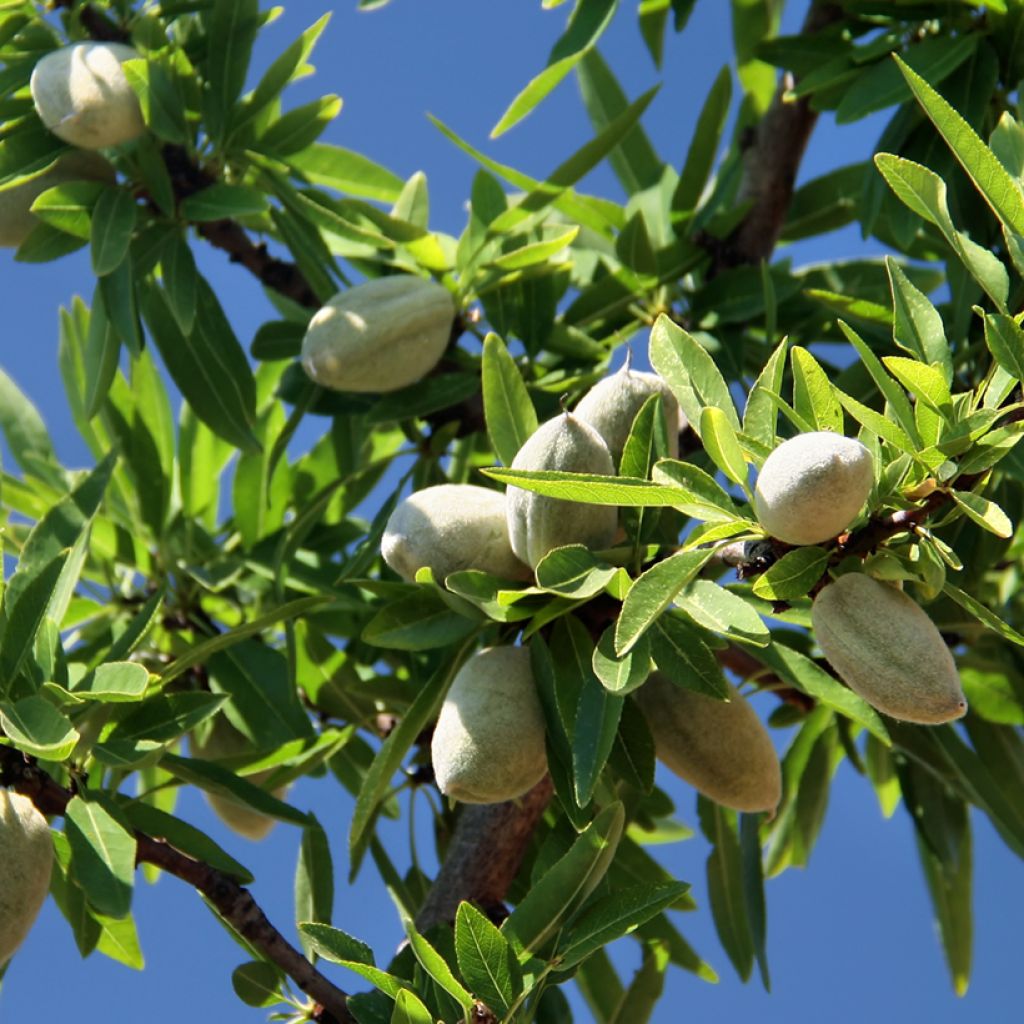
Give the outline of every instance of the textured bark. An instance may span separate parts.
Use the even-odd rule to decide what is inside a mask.
[[[461,812],[443,864],[431,890],[416,918],[417,930],[424,931],[436,924],[453,921],[459,904],[464,900],[473,902],[492,918],[500,920],[505,915],[504,898],[518,871],[533,832],[552,796],[553,788],[550,777],[546,777],[519,800],[487,805],[466,805]]]

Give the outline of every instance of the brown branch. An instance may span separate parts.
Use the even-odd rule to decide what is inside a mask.
[[[779,238],[788,212],[800,163],[818,117],[806,98],[788,102],[785,97],[795,82],[789,73],[782,76],[772,103],[754,130],[752,142],[744,155],[744,174],[738,202],[752,201],[752,206],[742,221],[727,239],[713,245],[713,261],[710,276],[730,267],[758,264],[770,257]],[[834,3],[814,3],[808,11],[802,29],[803,34],[813,34],[842,18],[842,9]]]
[[[767,670],[763,664],[746,651],[738,647],[732,645],[714,652],[719,664],[728,669],[741,678],[751,680],[756,686],[770,691],[782,701],[795,707],[806,713],[814,709],[816,703],[813,697],[799,690],[789,686],[776,674]]]
[[[517,874],[530,839],[553,793],[551,778],[547,776],[519,800],[489,805],[467,805],[461,811],[441,869],[416,918],[416,928],[422,932],[437,924],[453,922],[459,904],[463,901],[473,902],[494,920],[501,920],[507,913],[503,902],[509,887]]]
[[[126,43],[130,41],[130,33],[127,29],[111,20],[102,13],[87,3],[75,10],[76,0],[52,0],[51,6],[53,10],[65,9],[77,15],[82,26],[89,34],[91,38],[103,42],[119,42]]]
[[[136,863],[149,863],[188,883],[201,892],[216,909],[222,918],[269,960],[281,968],[297,986],[322,1008],[318,1019],[325,1024],[357,1024],[347,1006],[347,995],[328,980],[275,928],[249,892],[232,876],[179,851],[165,841],[136,831],[137,850]],[[7,785],[32,800],[40,812],[48,816],[62,816],[74,794],[37,767],[35,760],[10,747],[0,747],[0,784]]]

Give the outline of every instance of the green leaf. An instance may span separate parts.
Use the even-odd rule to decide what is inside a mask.
[[[674,488],[635,478],[539,470],[484,469],[485,474],[501,482],[550,497],[596,504],[630,507],[649,507],[682,506],[686,504],[686,493]]]
[[[750,977],[754,959],[754,946],[746,900],[741,849],[738,834],[737,813],[716,804],[699,795],[698,805],[702,830],[713,847],[707,862],[707,877],[710,903],[717,932],[725,950],[741,979],[745,981]]]
[[[365,848],[366,832],[372,822],[403,759],[423,729],[436,718],[450,683],[474,644],[468,640],[453,657],[446,660],[422,686],[413,702],[400,720],[398,726],[388,735],[365,776],[357,798],[349,833],[349,846],[353,877],[358,868],[361,853]]]
[[[744,411],[742,427],[744,434],[769,448],[774,448],[777,435],[777,411],[767,394],[780,394],[782,385],[788,341],[784,339],[775,349],[749,392]]]
[[[319,142],[298,153],[288,156],[285,161],[313,184],[327,187],[352,195],[392,204],[398,197],[403,187],[402,179],[392,172],[359,153],[337,146]]]
[[[654,565],[635,580],[625,598],[615,629],[615,652],[620,658],[629,652],[658,617],[677,595],[696,575],[712,554],[711,549],[679,552]]]
[[[218,435],[244,451],[259,451],[259,444],[255,435],[255,386],[248,360],[209,285],[200,278],[195,329],[190,335],[183,334],[178,326],[162,289],[152,284],[144,291],[143,312],[148,326],[169,373],[198,417]]]
[[[188,220],[194,222],[213,221],[223,219],[259,215],[266,213],[268,208],[267,198],[262,190],[247,186],[219,183],[215,183],[191,195],[180,204],[180,213]]]
[[[889,276],[894,312],[893,340],[920,361],[929,364],[938,363],[947,381],[952,380],[952,360],[941,317],[926,296],[912,284],[900,267],[891,257],[886,257],[886,266]]]
[[[93,273],[99,277],[107,275],[119,266],[127,255],[137,218],[137,208],[134,197],[127,189],[109,187],[102,191],[93,209],[91,225],[91,252]]]
[[[603,591],[605,587],[619,571],[595,556],[584,545],[570,545],[554,549],[544,556],[535,568],[537,585],[543,589],[578,600],[588,599]]]
[[[139,701],[144,695],[149,683],[149,673],[145,666],[135,662],[119,662],[115,661],[98,666],[95,671],[88,673],[71,691],[77,696],[110,703]]]
[[[491,138],[497,138],[529,114],[538,103],[545,98],[576,65],[595,43],[609,23],[618,5],[618,0],[578,0],[565,32],[555,45],[549,58],[548,66],[530,81],[511,103],[491,133]]]
[[[20,671],[24,660],[31,650],[37,633],[41,625],[70,554],[70,549],[65,549],[39,569],[13,602],[5,597],[2,622],[3,630],[0,640],[0,693],[5,693]]]
[[[734,430],[740,431],[740,424],[727,383],[709,353],[687,332],[676,324],[666,314],[660,314],[651,331],[649,350],[651,363],[669,385],[691,425],[696,429],[700,422],[701,409],[705,406],[715,406],[721,410]]]
[[[842,407],[834,392],[834,388],[827,375],[815,358],[805,348],[794,346],[791,351],[791,360],[794,382],[793,398],[795,411],[817,430],[843,433],[844,427]]]
[[[671,213],[674,218],[687,214],[695,209],[703,193],[718,153],[722,135],[731,108],[732,94],[731,71],[726,65],[718,73],[701,110],[682,170],[671,200]]]
[[[826,569],[830,555],[825,549],[814,546],[802,546],[787,552],[762,575],[754,581],[752,589],[756,596],[772,601],[788,601],[804,596],[820,580]]]
[[[948,209],[946,184],[938,175],[919,164],[887,153],[878,153],[874,158],[875,164],[895,194],[916,214],[939,228],[948,243],[965,267],[991,298],[1001,312],[1005,312],[1009,288],[1009,282],[1006,269],[999,259],[992,253],[955,228]]]
[[[894,58],[916,98],[993,211],[1008,228],[1018,234],[1024,234],[1024,198],[1018,185],[995,156],[958,112],[918,74],[894,53]]]
[[[525,962],[535,952],[540,951],[562,923],[570,921],[607,872],[623,831],[625,817],[622,803],[614,803],[605,807],[567,852],[535,882],[500,929],[517,952],[520,962]]]
[[[1010,538],[1013,534],[1013,524],[1000,506],[978,494],[954,489],[949,492],[957,506],[963,510],[968,517],[984,529],[1002,538]]]
[[[79,735],[69,719],[52,704],[42,696],[32,695],[21,699],[14,703],[0,703],[0,722],[6,735],[22,750],[30,755],[50,761],[59,762],[70,756],[78,741]]]
[[[284,973],[276,965],[263,961],[252,961],[235,968],[231,978],[233,989],[241,1001],[247,1005],[258,1008],[272,1006],[282,1001],[281,988]]]
[[[317,923],[330,924],[334,900],[334,870],[327,834],[314,815],[310,815],[309,822],[304,829],[295,878],[295,919]],[[308,956],[312,951],[311,944],[304,939],[304,948]]]
[[[101,913],[114,918],[124,918],[130,911],[135,869],[136,839],[105,799],[95,796],[87,800],[75,795],[69,802],[65,814],[65,830],[71,850],[70,873],[85,893],[90,905]]]
[[[190,335],[194,327],[197,307],[198,273],[193,255],[186,241],[179,234],[173,234],[168,239],[164,246],[161,262],[163,280],[166,291],[166,296],[178,325],[183,334]]]
[[[444,957],[418,932],[409,918],[405,917],[403,921],[406,935],[415,957],[425,972],[466,1011],[472,1009],[474,1002],[473,997],[458,980]]]
[[[973,615],[987,628],[1015,644],[1024,647],[1024,635],[1015,630],[979,601],[964,591],[947,582],[943,588],[943,593]]]
[[[342,101],[338,95],[327,95],[290,111],[272,122],[266,131],[260,136],[254,148],[280,157],[303,150],[317,140],[327,127],[341,113]]]
[[[457,910],[455,924],[455,948],[460,972],[475,997],[483,1001],[486,1005],[501,1016],[507,1013],[522,990],[523,982],[517,959],[505,936],[478,910],[467,902],[461,902]]]
[[[390,1020],[390,1024],[434,1024],[433,1016],[428,1009],[414,992],[408,989],[403,989],[396,995],[393,1013]]]
[[[751,938],[763,985],[767,993],[771,989],[766,950],[766,914],[759,820],[760,815],[745,813],[740,815],[739,837],[743,891]]]
[[[492,446],[501,461],[508,467],[523,445],[536,430],[538,425],[537,415],[519,370],[501,338],[492,332],[485,337],[482,364],[482,384],[485,421]]]
[[[943,417],[949,419],[952,414],[952,401],[949,387],[941,371],[936,368],[908,358],[892,356],[883,357],[883,363],[893,376],[909,391],[913,392],[917,398]]]
[[[1014,318],[1003,314],[987,314],[985,318],[985,341],[996,362],[1013,377],[1018,380],[1024,380],[1024,332]]]
[[[747,486],[747,467],[743,451],[740,445],[734,429],[725,413],[715,406],[706,406],[700,411],[699,432],[705,449],[717,467],[733,482],[743,487]]]
[[[355,963],[373,966],[376,961],[371,947],[341,930],[324,924],[311,922],[302,922],[298,926],[300,932],[311,940],[320,955],[332,962],[339,963]]]
[[[0,424],[12,455],[23,472],[64,490],[65,486],[59,462],[44,423],[36,408],[4,371],[0,368]]]
[[[741,597],[710,580],[693,580],[676,599],[676,605],[685,612],[699,624],[732,640],[764,646],[770,642],[770,633],[757,612]]]
[[[246,868],[228,854],[215,842],[198,829],[173,815],[141,800],[134,800],[120,805],[125,817],[132,826],[153,838],[165,840],[184,853],[208,864],[235,877],[242,884],[253,882],[253,876]]]
[[[595,901],[570,927],[557,955],[559,970],[568,969],[619,937],[629,934],[646,921],[672,905],[691,888],[688,882],[667,882],[639,884],[615,891]]]
[[[808,657],[779,642],[774,642],[768,646],[750,651],[753,656],[773,670],[785,681],[863,726],[886,745],[890,745],[889,734],[879,715],[862,699],[821,668]]]
[[[474,614],[471,618],[452,609],[442,595],[434,588],[419,588],[384,607],[364,626],[362,640],[381,648],[416,651],[443,647],[463,639],[479,630],[480,617]]]
[[[678,615],[667,614],[660,617],[649,635],[651,639],[651,652],[658,667],[675,685],[719,699],[728,699],[729,692],[721,666],[698,629]]]
[[[221,142],[230,128],[234,108],[245,84],[253,45],[259,30],[260,20],[258,0],[213,0],[212,5],[204,14],[207,32],[205,65],[202,69],[204,81],[204,107],[209,131],[215,142]]]
[[[614,644],[615,626],[609,626],[603,633],[593,652],[592,667],[595,674],[602,684],[612,693],[622,696],[641,686],[649,674],[651,655],[648,634],[644,634],[628,653],[620,657],[616,655]]]
[[[618,81],[596,47],[586,52],[576,69],[582,97],[592,124],[596,131],[602,131],[627,109],[628,101]],[[638,125],[609,153],[609,161],[627,194],[631,195],[658,183],[662,170],[662,165],[642,127]]]

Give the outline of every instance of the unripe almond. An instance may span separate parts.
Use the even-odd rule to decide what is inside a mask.
[[[340,391],[361,392],[389,392],[420,381],[440,360],[449,342],[456,309],[449,290],[434,281],[404,274],[372,280],[337,294],[311,318],[302,346],[302,364],[309,377],[321,386]]]
[[[954,659],[933,621],[907,594],[857,571],[839,577],[816,596],[811,611],[815,637],[825,657],[845,683],[876,709],[896,719],[923,724],[938,724],[959,718],[968,710]]]
[[[662,377],[656,373],[634,371],[625,365],[620,370],[595,384],[578,403],[574,411],[575,415],[595,428],[605,441],[612,455],[615,465],[619,465],[624,447],[634,420],[641,407],[654,394],[662,395],[670,458],[677,458],[679,449],[679,433],[687,422],[672,391]]]
[[[53,846],[46,818],[26,796],[0,788],[0,969],[11,958],[27,936],[48,893],[53,861]]]
[[[532,568],[553,548],[573,544],[581,544],[593,550],[611,545],[617,530],[618,513],[616,507],[569,501],[544,496],[509,485],[506,495],[509,536],[513,552]],[[517,453],[510,468],[520,470],[549,470],[612,476],[615,472],[612,458],[604,441],[595,429],[572,414],[565,413],[541,425]]]
[[[746,812],[774,811],[781,797],[781,767],[770,736],[751,706],[733,686],[729,686],[730,700],[726,702],[678,686],[657,670],[633,694],[645,716],[655,742],[657,756],[673,772],[700,792],[723,806]]]
[[[219,793],[206,793],[207,800],[220,819],[237,833],[248,839],[257,841],[266,837],[275,825],[275,819],[256,810],[246,804]],[[245,736],[231,725],[225,717],[217,716],[205,741],[200,744],[192,736],[191,747],[193,755],[199,758],[213,760],[238,756],[251,751],[251,745]],[[272,769],[245,775],[245,780],[259,787],[272,773]],[[289,788],[286,784],[271,791],[276,798],[283,799]]]
[[[50,52],[37,62],[31,77],[30,88],[37,113],[46,127],[69,144],[86,149],[98,149],[117,145],[139,137],[146,129],[139,102],[121,67],[123,61],[139,57],[138,52],[128,45],[114,42],[81,42]]]
[[[544,720],[526,648],[506,646],[483,649],[471,657],[458,672],[443,703],[432,738],[431,753],[436,780],[443,793],[461,802],[482,804],[502,802],[521,796],[539,782],[547,770]]]
[[[30,209],[35,199],[45,191],[67,181],[84,180],[113,183],[115,176],[112,166],[97,153],[79,151],[70,151],[60,156],[54,164],[40,173],[14,186],[0,190],[0,246],[17,248],[40,221]]]
[[[442,582],[451,573],[468,569],[478,569],[508,579],[524,578],[526,568],[513,553],[509,541],[504,494],[478,486],[463,484],[441,484],[417,491],[401,502],[389,518],[382,539],[382,555],[386,563],[404,579],[411,581],[420,568],[429,567],[438,581]]]
[[[754,506],[759,523],[770,536],[794,545],[810,545],[831,539],[843,532],[858,515],[870,493],[873,481],[873,460],[870,451],[858,441],[830,432],[808,432],[783,441],[767,458],[757,479],[754,496]]]

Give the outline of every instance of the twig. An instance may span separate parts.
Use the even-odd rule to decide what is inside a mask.
[[[137,850],[136,863],[149,863],[188,883],[201,892],[231,926],[265,956],[283,970],[305,994],[317,1002],[324,1011],[319,1018],[325,1024],[357,1024],[347,1006],[347,994],[328,980],[275,928],[249,892],[231,875],[182,853],[164,841],[136,831]],[[35,760],[10,747],[0,747],[0,784],[7,785],[32,800],[40,812],[48,816],[63,816],[73,795],[38,767]]]
[[[77,14],[81,24],[93,39],[103,42],[129,42],[131,33],[125,28],[112,21],[99,11],[88,4],[84,4],[76,10],[76,0],[52,0],[51,6],[55,10],[64,9]]]
[[[768,689],[783,702],[791,705],[806,713],[814,709],[816,703],[813,697],[784,683],[776,674],[765,670],[765,666],[745,650],[731,645],[715,652],[716,657],[720,664],[742,678],[750,680],[760,688]]]

